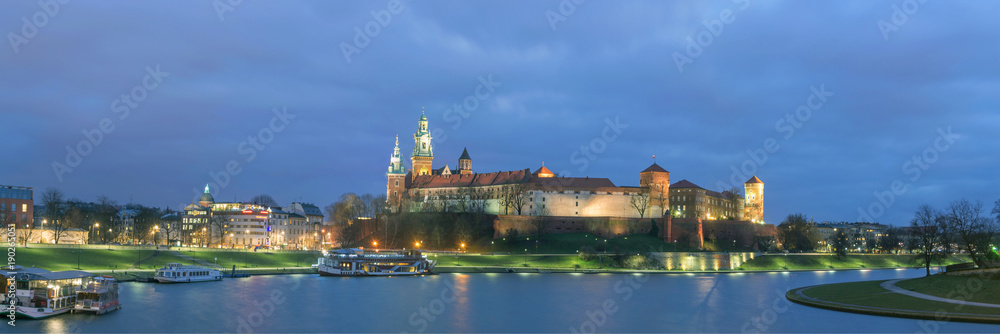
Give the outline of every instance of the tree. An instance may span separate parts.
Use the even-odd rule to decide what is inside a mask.
[[[48,222],[48,226],[53,230],[54,236],[54,242],[58,244],[63,232],[68,228],[63,218],[65,214],[64,207],[64,195],[59,189],[49,187],[42,193],[42,202],[45,207],[45,213],[44,215]]]
[[[527,204],[528,197],[527,193],[528,183],[517,183],[509,186],[510,203],[514,208],[517,215],[521,215],[525,205]]]
[[[930,277],[930,267],[932,263],[936,262],[940,263],[947,255],[943,252],[936,250],[941,246],[944,239],[939,226],[939,218],[940,214],[926,204],[919,206],[911,223],[911,233],[915,238],[917,247],[914,259],[924,265],[926,271],[926,275]]]
[[[636,211],[640,216],[640,218],[644,218],[644,214],[649,206],[650,200],[650,192],[648,187],[642,187],[637,191],[630,193],[630,204]]]
[[[813,250],[813,243],[809,238],[811,227],[808,223],[804,214],[790,214],[778,227],[778,237],[785,249],[789,250],[808,251]]]
[[[890,253],[901,248],[901,244],[903,241],[902,233],[900,229],[896,228],[890,228],[885,231],[882,237],[878,241],[878,248],[889,253]]]
[[[534,214],[528,222],[532,227],[534,231],[537,238],[540,239],[545,233],[547,226],[548,221],[547,217],[549,214],[549,209],[547,208],[538,207],[534,209]]]
[[[660,212],[659,218],[665,218],[669,209],[669,189],[662,184],[654,184],[650,186],[655,188],[649,190],[656,190],[655,195],[651,197],[652,204],[658,207]]]
[[[279,204],[270,195],[264,194],[259,194],[251,199],[250,202],[253,204],[260,205],[268,207],[279,207]]]
[[[973,202],[965,199],[961,199],[950,204],[945,211],[944,220],[955,235],[960,243],[960,247],[967,251],[972,260],[978,267],[983,268],[990,248],[990,242],[995,234],[996,230],[995,225],[991,219],[982,216],[982,203],[977,201]]]
[[[742,193],[740,189],[736,187],[733,187],[728,190],[724,192],[727,198],[731,201],[734,206],[734,211],[743,210],[743,208],[740,208],[738,205],[743,197]],[[737,211],[736,216],[727,217],[732,220],[736,220],[739,214]]]
[[[97,195],[97,211],[94,216],[96,222],[100,223],[100,230],[99,234],[101,242],[109,242],[116,239],[118,233],[121,233],[121,228],[117,228],[114,226],[115,216],[118,210],[116,201],[105,195]]]
[[[833,251],[839,259],[843,259],[847,254],[848,250],[851,245],[848,237],[844,229],[839,229],[836,234],[831,243]]]

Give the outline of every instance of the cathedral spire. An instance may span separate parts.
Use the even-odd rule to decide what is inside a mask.
[[[402,162],[400,150],[399,145],[398,134],[396,137],[394,150],[392,155],[390,159],[390,164],[388,168],[388,174],[406,174],[405,167]]]

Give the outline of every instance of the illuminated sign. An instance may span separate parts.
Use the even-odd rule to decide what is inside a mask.
[[[242,213],[247,214],[252,214],[253,211],[251,210],[243,210]]]

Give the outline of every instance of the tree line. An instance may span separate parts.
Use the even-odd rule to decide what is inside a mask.
[[[49,187],[41,195],[41,203],[44,207],[43,212],[37,213],[43,217],[44,221],[18,229],[18,237],[22,243],[26,243],[43,229],[52,230],[52,241],[57,244],[68,235],[69,229],[78,229],[89,231],[87,243],[147,243],[157,236],[153,233],[159,225],[168,231],[170,227],[166,224],[161,224],[163,216],[174,211],[167,209],[143,206],[136,204],[119,205],[116,201],[105,195],[98,195],[95,202],[86,202],[73,198],[68,199],[61,190]],[[123,210],[130,210],[126,215],[119,215]],[[131,237],[126,236],[130,231]]]

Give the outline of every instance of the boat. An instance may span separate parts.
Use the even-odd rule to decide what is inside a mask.
[[[28,268],[22,272],[15,272],[12,276],[14,282],[15,292],[13,300],[8,300],[7,305],[15,305],[15,317],[22,318],[41,319],[69,312],[74,308],[77,300],[77,291],[90,282],[93,274],[81,271],[69,271],[51,272],[43,269],[33,268]]]
[[[335,250],[329,253],[324,251],[324,256],[318,259],[319,264],[316,271],[322,276],[402,276],[432,274],[432,270],[437,261],[430,260],[418,250],[392,251],[381,251],[367,252],[360,249],[352,248]]]
[[[210,281],[220,281],[223,277],[219,270],[205,267],[190,265],[184,265],[177,263],[170,263],[165,267],[158,269],[153,277],[158,283],[180,283]]]
[[[104,276],[95,278],[88,284],[84,286],[81,290],[77,291],[77,295],[76,304],[72,312],[93,312],[100,315],[122,308],[118,298],[118,282],[113,276]]]

